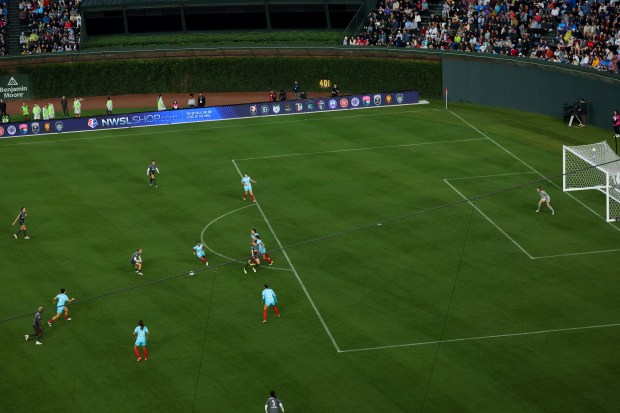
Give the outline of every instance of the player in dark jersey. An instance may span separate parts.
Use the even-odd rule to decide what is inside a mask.
[[[255,273],[256,269],[260,266],[260,257],[259,259],[260,253],[259,248],[256,242],[252,241],[251,249],[250,251],[250,255],[244,268],[244,273],[247,274],[247,270],[250,265]]]
[[[43,332],[41,324],[42,315],[43,311],[43,307],[39,307],[34,317],[32,324],[35,334],[33,335],[25,334],[25,340],[28,341],[30,337],[36,337],[37,339],[35,343],[37,345],[42,345],[42,338]]]
[[[265,404],[265,413],[278,413],[280,412],[284,413],[284,409],[281,400],[277,398],[275,391],[272,390],[270,393],[270,396],[267,400]]]
[[[131,257],[131,263],[134,267],[135,271],[135,273],[139,275],[144,275],[141,271],[142,267],[142,259],[141,255],[142,251],[140,247]]]
[[[158,187],[156,179],[156,174],[160,173],[156,164],[156,160],[152,160],[151,164],[147,167],[147,174],[150,178],[149,186],[155,186],[155,188],[159,188]]]
[[[24,239],[29,239],[29,236],[27,234],[27,228],[25,222],[25,221],[28,216],[27,212],[25,207],[22,207],[19,212],[12,225],[14,226],[19,220],[20,228],[17,232],[13,234],[15,239],[17,239],[21,231],[24,235]]]

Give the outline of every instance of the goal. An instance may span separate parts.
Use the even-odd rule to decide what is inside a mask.
[[[620,221],[620,158],[604,140],[603,142],[578,146],[563,146],[563,191],[597,190],[606,195],[606,217],[607,222]]]

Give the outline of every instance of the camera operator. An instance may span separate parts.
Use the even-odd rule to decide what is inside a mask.
[[[586,125],[587,111],[587,104],[585,100],[585,99],[582,98],[577,102],[576,107],[577,115],[578,115],[580,122],[580,127],[585,127]]]
[[[614,129],[614,138],[620,138],[620,113],[616,110],[615,109],[612,118],[612,125]]]

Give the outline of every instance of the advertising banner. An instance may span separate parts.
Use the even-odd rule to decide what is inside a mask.
[[[0,138],[112,129],[179,124],[232,119],[314,113],[388,106],[394,106],[419,103],[418,92],[412,91],[405,92],[383,93],[345,96],[334,98],[316,98],[292,101],[261,103],[199,108],[100,116],[68,119],[57,119],[16,123],[9,123],[0,125]]]
[[[30,92],[29,79],[28,75],[22,74],[11,74],[13,75],[0,76],[0,98],[6,101],[9,100],[21,100],[30,99]]]

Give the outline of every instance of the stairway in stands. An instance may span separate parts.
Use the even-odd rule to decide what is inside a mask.
[[[19,0],[9,0],[8,21],[7,35],[8,37],[8,46],[9,54],[13,55],[21,53],[20,47],[19,40],[21,33],[21,26],[19,18]]]
[[[428,0],[428,9],[421,14],[422,22],[423,26],[428,26],[430,21],[431,15],[437,16],[441,17],[445,0]]]

